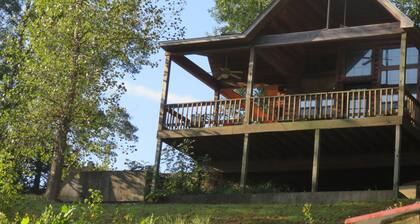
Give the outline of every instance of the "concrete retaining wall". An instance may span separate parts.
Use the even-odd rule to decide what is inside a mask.
[[[147,176],[145,172],[129,171],[103,171],[99,172],[81,172],[77,174],[64,183],[59,196],[59,200],[68,202],[79,201],[89,196],[88,190],[91,189],[100,190],[102,193],[104,202],[144,202],[144,196],[148,189]]]
[[[193,195],[171,196],[166,198],[163,202],[166,203],[203,203],[216,204],[220,203],[227,204],[231,203],[235,204],[250,203],[304,203],[308,202],[313,203],[333,203],[343,201],[385,201],[393,199],[393,191],[341,191],[339,192],[320,192],[312,193],[308,192],[298,193],[284,193],[262,194],[243,194],[221,195]]]

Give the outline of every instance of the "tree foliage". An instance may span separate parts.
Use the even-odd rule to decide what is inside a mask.
[[[267,5],[271,3],[271,0],[215,0],[216,5],[211,11],[212,15],[221,26],[216,28],[216,32],[220,34],[224,34],[237,33],[245,31],[248,27],[256,18]]]
[[[237,33],[245,31],[256,18],[273,0],[215,0],[216,5],[211,11],[212,15],[221,26],[216,28],[216,32],[220,34],[224,34]],[[420,24],[420,0],[392,0],[392,2],[414,21],[416,24]]]
[[[9,19],[2,27],[0,65],[4,75],[1,80],[0,146],[3,152],[18,152],[19,156],[12,158],[16,174],[34,175],[31,168],[25,165],[29,160],[33,163],[40,161],[50,167],[47,195],[50,199],[56,198],[63,175],[88,162],[99,162],[112,163],[116,156],[116,151],[131,152],[135,149],[132,143],[138,139],[135,133],[137,129],[130,121],[130,116],[119,102],[126,89],[122,81],[126,75],[136,76],[144,66],[156,66],[156,61],[150,60],[150,56],[158,51],[158,40],[180,38],[184,34],[179,15],[183,5],[183,0],[44,0],[31,1],[14,1],[18,6],[8,5],[2,11],[4,16]]]
[[[418,25],[420,24],[420,0],[392,0],[393,3],[404,13],[408,16]]]

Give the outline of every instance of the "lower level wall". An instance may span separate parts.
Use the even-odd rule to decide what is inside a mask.
[[[104,202],[144,202],[144,196],[148,191],[148,182],[147,173],[138,171],[102,171],[98,172],[81,172],[75,175],[67,181],[65,181],[59,195],[59,200],[68,202],[79,201],[89,196],[89,189],[100,190],[102,194]]]
[[[295,193],[284,193],[262,194],[246,194],[216,195],[193,195],[171,196],[166,198],[163,202],[166,203],[207,203],[211,204],[228,203],[236,204],[249,203],[304,203],[308,202],[313,203],[333,203],[343,201],[387,201],[393,199],[393,191],[385,190],[383,191],[348,191],[326,192],[319,192],[313,193],[309,192]]]

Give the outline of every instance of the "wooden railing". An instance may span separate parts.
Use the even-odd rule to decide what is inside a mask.
[[[251,123],[289,122],[307,120],[338,119],[351,119],[368,117],[396,115],[398,107],[398,88],[382,88],[380,89],[364,89],[345,91],[289,95],[270,97],[253,97],[251,103],[252,110],[251,113]]]
[[[281,122],[289,122],[309,120],[342,119],[355,119],[369,117],[398,115],[398,88],[381,88],[379,89],[360,89],[356,90],[301,94],[267,97],[251,97],[250,124]],[[195,128],[204,128],[237,125],[242,125],[245,114],[245,105],[246,99],[234,99],[202,102],[175,104],[166,105],[165,128],[171,130],[179,130]],[[410,103],[412,99],[408,98],[407,107],[418,116],[418,107],[414,108],[413,103]]]
[[[195,128],[203,128],[224,126],[233,125],[239,125],[243,123],[243,119],[245,112],[245,99],[232,99],[230,100],[223,100],[191,103],[175,104],[167,105],[166,110],[166,118],[165,127],[170,130],[177,130]]]
[[[406,112],[411,121],[416,127],[420,127],[420,104],[410,93],[406,93],[405,96],[405,104]]]

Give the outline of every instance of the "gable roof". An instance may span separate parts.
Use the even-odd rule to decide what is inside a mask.
[[[206,48],[210,48],[224,45],[235,46],[246,44],[253,40],[269,21],[275,16],[277,11],[282,10],[287,4],[294,0],[273,0],[271,4],[266,8],[244,32],[237,34],[206,37],[185,39],[181,40],[165,41],[160,42],[160,46],[167,51],[176,51],[180,49],[193,48],[198,50]],[[415,23],[392,3],[388,0],[373,0],[379,3],[382,7],[400,23],[401,28],[410,28],[415,27]]]

